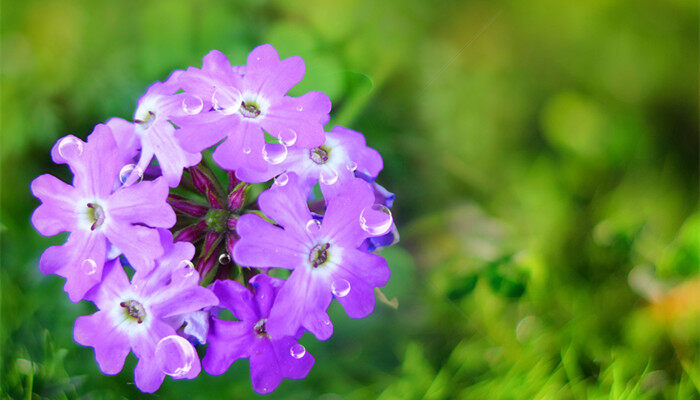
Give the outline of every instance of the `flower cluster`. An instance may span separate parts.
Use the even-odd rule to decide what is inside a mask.
[[[282,59],[271,45],[260,45],[249,54],[246,65],[235,66],[216,49],[204,57],[202,67],[174,71],[166,81],[153,83],[138,101],[132,122],[116,117],[96,126],[85,141],[71,135],[61,138],[50,152],[54,163],[67,165],[73,174],[72,185],[47,174],[33,180],[30,190],[42,202],[32,215],[32,224],[45,237],[68,232],[66,243],[46,249],[38,263],[43,274],[56,274],[66,279],[64,288],[71,301],[90,300],[98,311],[75,320],[74,338],[77,343],[94,348],[96,361],[104,374],[118,374],[131,351],[139,359],[134,372],[136,386],[145,393],[158,390],[166,374],[175,379],[194,379],[203,368],[209,374],[223,374],[237,359],[248,358],[253,389],[261,394],[273,391],[284,378],[304,379],[315,360],[298,341],[307,330],[321,341],[330,338],[334,328],[326,310],[335,297],[351,318],[363,318],[374,311],[376,290],[388,282],[390,271],[385,260],[375,252],[399,240],[390,211],[394,196],[374,181],[384,165],[378,152],[368,147],[362,134],[339,125],[326,132],[332,102],[323,92],[310,92],[296,98],[287,94],[304,76],[305,64],[299,56]],[[200,361],[195,346],[207,346]]]

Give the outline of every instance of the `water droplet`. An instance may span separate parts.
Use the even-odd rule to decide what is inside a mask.
[[[287,147],[283,144],[271,143],[265,143],[262,150],[262,154],[264,159],[269,163],[273,165],[279,164],[284,161],[287,157],[288,151]]]
[[[314,219],[310,219],[306,224],[306,228],[307,232],[312,233],[316,233],[320,231],[321,227],[321,221]]]
[[[278,132],[277,138],[280,143],[288,147],[292,146],[296,143],[297,139],[297,134],[293,129],[285,128]]]
[[[334,280],[331,284],[331,290],[334,295],[339,298],[347,296],[350,291],[351,287],[349,282],[344,279]]]
[[[298,359],[302,358],[306,354],[306,350],[304,346],[298,343],[296,343],[290,347],[290,355],[295,358]]]
[[[359,219],[361,227],[369,234],[375,236],[382,235],[386,233],[390,230],[393,223],[393,218],[390,211],[386,206],[379,204],[374,204],[373,206],[364,208],[360,215]]]
[[[284,186],[288,183],[289,179],[287,173],[283,173],[281,174],[275,178],[275,184],[279,186]]]
[[[215,110],[224,115],[229,115],[238,111],[241,106],[242,98],[240,91],[233,87],[216,87],[212,95],[212,102]]]
[[[186,375],[191,370],[197,356],[197,354],[192,344],[182,337],[177,335],[169,335],[160,340],[156,346],[155,353],[155,359],[162,372],[175,378],[180,378]]]
[[[82,261],[81,267],[83,271],[86,275],[93,275],[97,270],[97,265],[95,261],[91,259],[86,259]]]
[[[124,185],[132,174],[137,174],[137,179],[131,184],[140,182],[143,178],[143,171],[134,164],[127,164],[120,170],[119,177],[120,182]]]
[[[357,163],[353,161],[349,161],[346,165],[346,168],[351,172],[355,172],[355,171],[357,168]]]
[[[226,253],[222,253],[219,257],[218,261],[219,261],[220,264],[225,265],[230,263],[231,262],[231,258],[229,254]]]
[[[249,147],[245,147],[244,146],[243,151],[245,154],[249,154],[251,152],[251,148]]]
[[[58,146],[58,152],[60,156],[66,160],[74,159],[78,157],[82,154],[83,150],[83,142],[78,139],[74,137],[69,136],[62,139],[61,140]]]
[[[329,167],[328,167],[321,169],[320,176],[320,182],[323,184],[328,185],[332,185],[337,182],[339,176],[337,172],[333,169]]]
[[[524,343],[530,338],[535,328],[536,320],[534,316],[526,316],[517,324],[516,329],[516,338],[519,342]]]
[[[178,264],[178,268],[184,278],[188,278],[192,276],[196,273],[194,265],[191,261],[187,260],[183,260]]]
[[[182,108],[185,113],[191,115],[199,114],[202,110],[203,106],[203,101],[200,97],[186,94],[183,98],[182,103]]]
[[[303,105],[298,105],[296,109],[297,109],[298,112],[302,112],[304,109]]]

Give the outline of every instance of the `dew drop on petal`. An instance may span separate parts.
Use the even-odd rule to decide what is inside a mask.
[[[298,112],[302,112],[304,110],[303,105],[298,105],[296,109],[297,109]]]
[[[155,358],[159,367],[162,372],[175,378],[180,378],[186,375],[191,370],[197,356],[194,347],[183,337],[176,335],[171,335],[163,338],[157,343],[155,351]]]
[[[306,350],[304,346],[298,343],[296,343],[290,347],[290,355],[295,358],[298,359],[302,358],[306,354]]]
[[[132,174],[137,174],[137,179],[131,184],[140,182],[143,178],[144,173],[141,169],[137,167],[133,164],[128,164],[121,168],[119,175],[119,179],[122,185],[124,185]]]
[[[349,161],[346,165],[346,168],[351,172],[355,172],[355,171],[357,168],[357,163],[353,161]]]
[[[91,259],[86,259],[81,263],[81,267],[83,271],[86,275],[93,275],[97,270],[97,265],[95,261]]]
[[[379,204],[375,204],[370,207],[364,208],[361,213],[359,219],[361,227],[368,233],[373,236],[382,235],[386,233],[390,230],[393,223],[393,218],[390,210],[386,206]]]
[[[262,150],[262,154],[264,159],[270,164],[275,165],[282,163],[287,157],[288,151],[287,147],[283,144],[273,143],[265,143]]]
[[[219,263],[223,265],[229,264],[231,262],[231,258],[230,255],[226,253],[223,253],[219,256],[218,261]]]
[[[250,154],[251,150],[251,148],[249,147],[244,147],[243,149],[243,153],[248,154]]]
[[[338,179],[339,175],[338,174],[334,169],[330,168],[323,168],[320,173],[320,177],[319,178],[321,183],[327,185],[332,185],[336,183]]]
[[[278,132],[277,138],[280,143],[288,147],[292,146],[296,143],[297,139],[297,134],[293,129],[285,128]]]
[[[310,219],[306,224],[306,231],[309,233],[316,233],[320,231],[321,225],[321,221],[314,219]]]
[[[331,284],[331,290],[334,296],[339,298],[347,296],[351,288],[350,284],[347,280],[343,279],[336,279]]]
[[[58,146],[58,152],[60,156],[66,160],[74,159],[78,157],[82,154],[83,150],[83,142],[78,139],[74,137],[68,137],[62,138]]]
[[[236,112],[240,109],[242,96],[240,92],[235,87],[216,87],[212,95],[212,102],[215,110],[224,115],[230,115]]]
[[[283,173],[281,174],[275,178],[274,183],[279,186],[284,186],[288,183],[289,179],[287,173]]]
[[[187,260],[182,260],[178,265],[178,269],[183,272],[182,273],[184,278],[188,278],[194,275],[196,271],[195,270],[194,265],[191,261]]]
[[[200,97],[192,95],[187,94],[183,97],[182,104],[182,108],[185,113],[191,115],[199,114],[203,108],[203,101]]]

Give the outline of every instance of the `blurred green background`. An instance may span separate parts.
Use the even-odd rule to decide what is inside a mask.
[[[351,320],[334,304],[335,335],[324,344],[305,336],[303,341],[318,361],[305,381],[284,381],[270,399],[573,399],[700,398],[700,214],[698,207],[698,2],[693,0],[493,1],[340,0],[336,1],[156,1],[28,0],[2,2],[1,256],[2,272],[1,381],[2,398],[169,399],[254,398],[245,361],[239,362],[224,376],[166,382],[154,396],[141,395],[133,384],[133,357],[119,376],[101,376],[91,351],[72,342],[72,323],[77,316],[91,311],[87,304],[70,304],[62,290],[63,278],[41,275],[36,267],[41,250],[64,239],[39,237],[28,218],[39,202],[29,193],[29,181],[45,171],[67,179],[67,171],[50,163],[49,149],[58,137],[71,133],[84,138],[95,124],[114,116],[129,118],[140,95],[152,81],[165,79],[171,70],[195,66],[210,49],[220,49],[238,64],[258,44],[271,42],[283,57],[299,54],[306,60],[307,75],[294,93],[323,89],[333,100],[333,123],[361,130],[386,161],[379,181],[398,195],[393,214],[403,236],[400,245],[383,251],[394,274],[384,293],[400,302],[397,310],[378,302],[376,313],[363,320]]]

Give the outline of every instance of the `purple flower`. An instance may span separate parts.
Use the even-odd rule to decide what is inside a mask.
[[[237,282],[229,280],[215,282],[212,288],[219,299],[220,305],[231,310],[238,321],[231,321],[212,317],[212,325],[208,339],[209,345],[202,363],[206,372],[213,375],[223,374],[235,360],[249,358],[252,385],[255,391],[262,394],[272,392],[279,385],[283,378],[302,379],[307,376],[314,363],[314,358],[296,341],[300,334],[271,338],[265,330],[270,310],[284,281],[260,273],[249,280],[254,292]]]
[[[153,392],[159,388],[166,374],[176,379],[193,379],[199,374],[201,366],[194,348],[187,340],[175,334],[182,315],[218,304],[217,298],[209,289],[199,286],[199,275],[188,263],[195,251],[191,244],[180,242],[172,244],[172,235],[161,232],[161,238],[167,253],[158,261],[158,266],[149,273],[137,272],[130,283],[118,259],[107,263],[102,283],[87,293],[88,300],[94,302],[98,309],[97,313],[77,318],[74,328],[74,338],[77,343],[94,348],[96,360],[104,374],[117,374],[122,368],[126,357],[131,350],[139,360],[135,369],[135,384],[143,392]]]
[[[341,126],[335,126],[326,136],[326,140],[323,145],[311,149],[293,148],[289,150],[286,160],[279,164],[270,167],[269,171],[262,172],[244,168],[237,171],[237,176],[241,179],[248,182],[262,182],[285,171],[296,173],[300,178],[300,182],[305,193],[309,192],[317,182],[326,187],[323,192],[332,197],[340,191],[344,184],[354,179],[356,173],[375,179],[383,167],[383,160],[377,151],[366,146],[365,138],[361,133]]]
[[[280,157],[288,146],[295,145],[304,148],[313,148],[324,143],[324,125],[328,122],[331,106],[330,99],[323,92],[311,92],[299,97],[288,97],[287,92],[302,79],[305,69],[304,61],[298,56],[280,60],[277,52],[270,44],[257,46],[249,55],[245,67],[232,67],[225,55],[215,50],[204,57],[202,69],[190,67],[179,78],[182,88],[189,94],[211,100],[214,110],[194,117],[174,118],[174,122],[182,128],[177,135],[184,149],[191,152],[199,152],[225,139],[213,153],[213,159],[221,167],[230,170],[237,170],[243,167],[262,172],[267,171],[270,165],[269,156],[274,151]],[[264,131],[277,138],[285,144],[265,144]]]
[[[66,278],[65,290],[73,302],[79,301],[89,289],[96,285],[102,279],[102,268],[108,253],[114,247],[124,254],[135,269],[147,271],[153,268],[155,259],[163,253],[156,228],[168,228],[175,224],[175,214],[166,201],[168,190],[167,184],[161,179],[140,182],[128,187],[119,186],[119,174],[123,165],[109,126],[99,124],[85,143],[71,135],[59,140],[56,146],[57,160],[68,164],[74,175],[72,186],[48,174],[37,177],[31,184],[32,194],[43,202],[34,212],[31,219],[35,228],[44,236],[51,236],[63,232],[71,232],[65,244],[48,248],[42,255],[39,264],[43,274],[57,274]]]
[[[177,71],[165,82],[156,82],[149,87],[146,92],[138,101],[137,108],[134,115],[134,124],[114,117],[106,123],[112,127],[116,141],[120,148],[141,148],[140,157],[131,175],[125,177],[125,185],[130,185],[142,176],[154,157],[158,159],[158,164],[163,176],[170,187],[178,186],[184,168],[195,165],[201,160],[201,154],[197,152],[190,152],[183,150],[175,137],[176,127],[169,121],[173,117],[199,114],[206,105],[201,98],[184,93],[175,94],[179,89],[177,79],[181,71]]]
[[[241,265],[264,268],[273,267],[292,269],[292,273],[282,288],[270,314],[268,331],[272,337],[293,336],[301,326],[323,341],[331,336],[333,328],[326,311],[333,297],[337,298],[351,318],[363,318],[373,311],[375,301],[374,288],[385,285],[390,275],[386,259],[357,249],[367,237],[386,233],[365,228],[361,223],[364,214],[373,210],[374,194],[369,184],[359,179],[349,181],[338,195],[329,200],[322,223],[313,218],[306,203],[305,195],[299,187],[298,177],[291,172],[285,185],[278,183],[260,195],[258,202],[261,210],[281,227],[276,226],[255,215],[249,214],[240,216],[236,228],[241,238],[234,247],[234,258]]]

